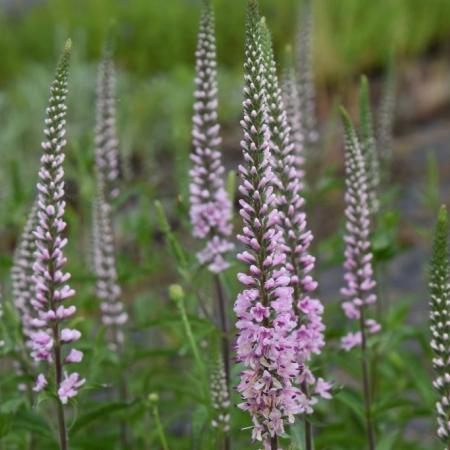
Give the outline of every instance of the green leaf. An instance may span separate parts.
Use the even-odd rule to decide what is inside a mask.
[[[208,408],[203,405],[199,405],[195,410],[192,417],[192,438],[193,442],[191,447],[197,449],[201,448],[201,443],[205,428],[210,428],[209,423],[208,425],[209,415]]]
[[[101,418],[105,418],[111,414],[129,408],[135,404],[133,403],[113,402],[101,406],[79,417],[75,424],[71,429],[71,433],[75,434],[93,423],[97,420]]]

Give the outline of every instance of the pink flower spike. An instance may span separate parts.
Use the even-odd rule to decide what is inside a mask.
[[[194,111],[192,127],[192,135],[193,151],[191,158],[193,164],[190,173],[190,215],[193,236],[198,239],[206,240],[206,247],[196,255],[201,265],[206,265],[212,273],[219,273],[227,269],[230,265],[225,256],[235,247],[230,241],[231,229],[232,205],[225,187],[224,178],[225,171],[219,146],[221,142],[220,135],[220,126],[218,122],[217,79],[217,70],[214,15],[210,4],[205,3],[202,13],[196,51],[196,68],[194,100]]]

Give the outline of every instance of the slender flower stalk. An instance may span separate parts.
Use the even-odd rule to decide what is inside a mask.
[[[393,56],[390,57],[385,77],[381,99],[377,115],[377,141],[381,160],[383,164],[383,175],[389,182],[389,166],[391,162],[393,154],[392,145],[396,98],[396,81],[395,64]]]
[[[450,328],[450,273],[448,239],[449,226],[447,209],[443,205],[439,213],[435,233],[432,253],[431,266],[429,278],[430,302],[430,316],[431,346],[433,353],[433,365],[436,375],[433,385],[437,392],[439,398],[436,404],[437,418],[437,434],[445,446],[446,450],[450,450],[450,406],[449,402],[450,394],[450,348],[449,344]]]
[[[113,216],[114,211],[113,200],[118,194],[119,164],[118,141],[116,127],[115,87],[116,81],[111,42],[107,41],[103,57],[99,64],[97,80],[96,148],[95,156],[96,162],[96,178],[97,186],[93,214],[94,263],[96,276],[96,295],[99,300],[103,324],[107,327],[107,336],[110,348],[114,351],[119,352],[123,351],[124,337],[123,328],[128,319],[128,315],[121,297],[122,292],[118,281]],[[126,402],[128,395],[125,377],[120,372],[118,384],[118,394],[120,401]],[[130,446],[127,423],[121,420],[120,425],[120,434],[121,444],[125,449]]]
[[[265,68],[267,113],[270,133],[270,146],[276,180],[277,207],[280,215],[279,225],[283,235],[283,251],[286,256],[286,273],[290,278],[290,282],[294,295],[294,311],[298,322],[297,329],[293,332],[297,345],[296,349],[297,353],[296,358],[300,368],[300,377],[301,389],[309,404],[304,413],[310,414],[314,411],[312,407],[317,401],[316,396],[320,395],[325,398],[330,398],[329,390],[332,386],[321,379],[316,379],[308,366],[313,354],[320,354],[324,344],[324,325],[322,321],[323,306],[319,300],[312,297],[317,287],[317,283],[310,274],[315,264],[315,258],[310,254],[309,249],[313,236],[307,225],[306,215],[304,211],[304,200],[300,194],[299,168],[284,106],[278,80],[270,33],[264,20],[262,24],[263,48],[263,57]],[[306,450],[312,450],[313,446],[312,427],[305,414]],[[314,390],[319,384],[319,391]]]
[[[306,0],[301,4],[296,44],[297,61],[296,62],[296,71],[298,86],[298,91],[300,102],[302,115],[305,145],[308,149],[318,141],[319,136],[317,131],[316,116],[315,93],[313,63],[313,48],[312,44],[313,30],[313,18],[311,0]]]
[[[289,59],[283,71],[282,78],[282,95],[288,123],[290,130],[290,135],[291,141],[294,147],[294,154],[296,158],[297,174],[299,181],[299,190],[301,191],[305,186],[305,173],[303,169],[303,166],[305,162],[304,151],[304,133],[303,129],[301,107],[299,99],[296,76],[294,67],[289,56]]]
[[[190,173],[190,215],[193,236],[206,242],[205,246],[197,255],[199,262],[207,267],[214,275],[214,282],[217,294],[217,302],[216,307],[222,342],[222,352],[228,391],[230,380],[230,366],[227,306],[219,274],[230,266],[225,256],[235,247],[230,240],[232,229],[232,205],[225,187],[224,178],[225,171],[221,158],[220,146],[221,142],[218,118],[218,98],[217,65],[214,14],[209,0],[203,2],[196,52],[195,98],[192,131],[193,150],[191,158],[193,164]],[[228,437],[225,437],[225,450],[229,448]]]
[[[116,130],[115,89],[115,72],[110,42],[105,46],[104,55],[98,67],[97,96],[96,134],[96,173],[97,189],[93,215],[94,259],[96,278],[96,294],[101,302],[102,323],[109,328],[109,341],[112,349],[119,350],[122,346],[124,337],[122,329],[128,318],[123,303],[120,299],[121,293],[116,266],[115,243],[113,225],[113,198],[118,195],[118,178],[119,174],[118,159],[118,142]]]
[[[360,116],[361,138],[361,147],[366,166],[366,171],[368,190],[368,206],[372,215],[375,216],[379,209],[379,200],[378,195],[380,179],[379,157],[376,139],[374,134],[372,112],[371,113],[369,86],[367,77],[363,76],[361,79],[360,90]]]
[[[66,102],[69,61],[71,52],[71,41],[68,39],[56,71],[56,75],[51,87],[51,96],[46,111],[45,128],[44,132],[46,137],[42,145],[44,151],[39,172],[37,207],[38,220],[34,232],[36,247],[33,279],[35,283],[35,294],[31,302],[37,313],[37,318],[33,319],[32,325],[38,329],[31,334],[31,353],[34,360],[47,362],[54,368],[54,382],[50,384],[43,372],[39,374],[34,391],[40,391],[51,386],[55,388],[60,444],[60,450],[68,450],[68,441],[64,407],[70,398],[74,397],[85,380],[76,372],[68,374],[65,369],[68,364],[81,362],[83,356],[82,352],[75,349],[65,350],[69,343],[77,341],[82,335],[77,329],[63,328],[63,322],[73,316],[76,311],[75,306],[64,306],[64,302],[76,293],[67,283],[71,275],[63,270],[66,260],[64,249],[68,240],[62,235],[67,225],[64,220],[65,206],[64,176],[63,163],[64,159]]]
[[[97,178],[104,191],[105,201],[109,202],[118,195],[119,161],[118,141],[116,127],[116,80],[115,69],[112,54],[112,46],[109,40],[105,47],[103,56],[98,68],[97,79],[96,114],[96,126],[95,133]]]
[[[156,426],[157,433],[160,441],[161,447],[164,450],[169,450],[167,439],[164,432],[164,429],[161,422],[158,405],[159,401],[159,395],[156,393],[151,393],[148,398],[151,405],[153,419],[154,419]]]
[[[238,274],[238,279],[244,286],[244,290],[238,295],[234,308],[237,318],[238,336],[236,346],[237,358],[244,366],[237,389],[243,400],[238,406],[250,413],[253,423],[252,438],[263,442],[266,449],[278,450],[278,437],[284,433],[285,424],[294,422],[296,414],[305,413],[310,403],[298,385],[301,370],[297,360],[295,331],[297,323],[293,307],[293,289],[289,286],[290,278],[283,266],[285,259],[283,248],[279,244],[282,240],[282,232],[279,227],[280,215],[276,207],[276,197],[274,191],[275,178],[271,168],[270,141],[266,101],[266,76],[262,50],[260,19],[256,0],[249,0],[247,15],[244,74],[244,114],[242,122],[244,137],[241,143],[245,163],[239,167],[241,182],[239,187],[241,208],[240,212],[243,222],[242,234],[238,236],[245,248],[237,257],[248,266],[246,272]]]
[[[33,332],[32,321],[34,315],[34,311],[31,302],[35,294],[35,284],[33,280],[33,266],[35,261],[34,254],[36,250],[35,239],[33,233],[37,223],[37,204],[35,203],[32,207],[14,254],[13,265],[11,271],[12,293],[14,305],[20,316],[22,328],[22,332],[26,346],[30,346],[30,339]]]
[[[347,299],[341,304],[348,319],[357,320],[359,325],[359,331],[351,332],[341,339],[341,345],[345,350],[349,350],[356,346],[360,347],[362,354],[362,367],[368,441],[370,450],[375,450],[375,438],[372,420],[370,383],[369,374],[369,356],[367,346],[368,335],[380,331],[380,325],[374,320],[368,318],[368,307],[376,302],[376,295],[374,289],[376,284],[373,277],[372,256],[369,239],[370,227],[370,214],[368,204],[368,190],[366,168],[360,145],[354,129],[346,112],[342,109],[341,111],[345,129],[346,140],[345,145],[346,179],[346,189],[345,198],[347,205],[345,212],[346,219],[345,248],[344,278],[345,286],[341,290],[342,295]]]
[[[211,426],[226,435],[228,435],[230,430],[230,416],[229,412],[231,404],[230,398],[223,360],[221,354],[214,349],[212,356],[212,361],[210,369],[210,388],[212,403],[214,410],[214,416],[211,422]]]
[[[206,264],[209,270],[216,274],[228,268],[229,264],[226,260],[226,254],[234,247],[230,241],[232,208],[224,183],[224,169],[219,148],[221,142],[218,115],[216,53],[214,17],[209,1],[205,1],[203,7],[200,23],[196,53],[195,99],[192,134],[193,146],[193,152],[191,158],[193,165],[190,171],[190,214],[193,237],[207,241],[205,248],[197,254],[198,259],[201,264]]]

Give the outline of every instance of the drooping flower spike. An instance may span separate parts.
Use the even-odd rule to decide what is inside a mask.
[[[64,173],[63,164],[65,156],[63,150],[66,144],[65,133],[66,100],[69,62],[71,51],[70,39],[65,46],[63,54],[57,67],[55,79],[51,86],[51,96],[46,110],[45,129],[45,139],[42,144],[43,152],[39,173],[37,205],[37,222],[34,233],[36,247],[33,279],[35,283],[34,296],[31,303],[35,310],[37,317],[33,319],[31,325],[37,329],[31,334],[31,353],[34,360],[49,362],[54,367],[56,392],[62,405],[67,403],[68,399],[75,396],[79,387],[85,382],[78,373],[67,374],[68,364],[81,362],[84,353],[70,346],[82,336],[78,330],[66,327],[62,325],[75,314],[76,310],[74,305],[66,306],[67,301],[76,293],[69,285],[70,274],[64,270],[66,259],[63,252],[68,240],[64,236],[66,225],[64,218],[66,204],[64,198]],[[40,391],[48,386],[47,378],[42,372],[38,377],[35,390]],[[68,439],[62,435],[61,440]]]
[[[323,306],[319,300],[313,297],[318,284],[311,275],[316,259],[310,254],[309,249],[313,236],[307,225],[306,214],[304,210],[304,200],[300,195],[301,185],[299,179],[299,170],[285,110],[279,85],[270,33],[264,20],[261,25],[263,41],[263,57],[265,68],[267,113],[270,135],[270,147],[273,163],[273,169],[276,180],[276,197],[280,220],[279,225],[283,235],[283,244],[282,249],[286,257],[286,273],[290,278],[290,285],[293,289],[294,295],[294,310],[297,316],[298,326],[295,332],[297,347],[297,360],[302,369],[301,377],[302,389],[313,405],[317,401],[313,398],[315,379],[308,366],[310,360],[314,353],[319,355],[324,345],[324,338],[323,333],[325,328],[322,321]],[[311,407],[308,412],[313,412]]]
[[[221,142],[218,115],[216,53],[214,17],[209,1],[205,1],[203,6],[196,52],[195,100],[192,132],[193,150],[191,158],[193,164],[190,173],[190,215],[193,237],[207,241],[204,249],[197,254],[199,262],[206,265],[211,272],[218,274],[230,266],[225,257],[233,248],[230,238],[232,230],[231,220],[232,214],[232,206],[224,184],[224,169],[219,148]]]
[[[29,214],[25,225],[14,254],[11,276],[13,303],[20,316],[23,336],[25,340],[26,346],[30,345],[29,340],[33,331],[31,323],[35,313],[31,303],[35,294],[35,284],[33,280],[33,267],[35,259],[34,254],[36,250],[35,239],[33,232],[36,226],[37,220],[37,204],[34,203]]]
[[[96,174],[97,188],[93,211],[93,228],[94,262],[96,277],[96,294],[101,302],[100,306],[103,324],[109,328],[107,336],[112,349],[118,350],[122,344],[124,337],[122,329],[128,319],[128,315],[120,298],[121,290],[118,280],[113,222],[113,207],[112,200],[118,193],[119,160],[118,153],[118,140],[116,131],[115,88],[115,73],[110,41],[105,47],[104,55],[98,69],[96,133]]]
[[[253,422],[252,439],[262,441],[266,449],[278,449],[278,437],[284,433],[286,423],[294,422],[296,414],[305,412],[310,405],[297,385],[300,369],[296,356],[296,340],[293,332],[297,325],[293,307],[293,289],[289,286],[290,278],[282,266],[286,260],[282,248],[279,244],[282,240],[274,187],[275,178],[271,169],[270,142],[266,102],[266,77],[261,44],[260,19],[256,0],[249,0],[247,15],[244,73],[244,114],[241,122],[244,134],[241,144],[245,164],[239,166],[240,180],[240,214],[243,220],[242,234],[237,237],[246,248],[237,256],[248,268],[237,276],[245,289],[238,295],[234,308],[237,318],[238,335],[236,345],[237,361],[244,365],[237,389],[242,398],[241,409],[249,411]]]
[[[437,434],[445,446],[445,450],[450,450],[450,347],[449,343],[450,339],[450,272],[448,242],[449,225],[447,209],[443,206],[440,210],[436,227],[432,252],[431,267],[429,278],[430,302],[430,316],[431,346],[433,353],[433,365],[436,375],[433,385],[437,391],[439,398],[436,405],[438,429]]]
[[[379,185],[380,181],[379,164],[379,154],[373,128],[373,121],[370,103],[369,84],[366,76],[362,76],[360,86],[360,116],[361,138],[361,147],[366,166],[368,198],[368,206],[372,215],[376,214],[379,209]]]
[[[300,10],[296,44],[296,52],[297,56],[296,65],[296,72],[303,124],[305,144],[307,148],[317,142],[319,137],[317,129],[316,119],[315,88],[314,83],[313,60],[313,17],[311,0],[307,0],[302,3]]]

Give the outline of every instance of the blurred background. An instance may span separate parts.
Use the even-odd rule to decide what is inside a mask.
[[[157,332],[155,326],[172,327],[165,302],[168,283],[180,281],[172,257],[166,250],[153,206],[154,200],[161,199],[174,230],[192,255],[196,247],[189,235],[187,194],[193,93],[194,55],[201,0],[0,0],[0,275],[7,285],[12,254],[34,196],[45,108],[55,63],[67,37],[72,37],[74,50],[69,91],[67,170],[68,217],[70,229],[69,266],[89,328],[98,312],[93,297],[90,247],[92,198],[96,187],[93,178],[96,71],[106,36],[112,26],[118,75],[118,124],[120,141],[122,189],[117,205],[118,264],[121,284],[134,321],[130,331],[137,345],[136,366],[147,364],[152,372],[135,382],[135,392],[166,389],[174,376],[169,372],[183,339],[173,330]],[[359,78],[364,73],[369,77],[374,114],[379,108],[389,67],[395,67],[395,119],[389,182],[382,186],[385,208],[373,243],[377,261],[382,263],[387,303],[402,300],[391,325],[407,321],[413,328],[420,322],[422,350],[406,357],[400,348],[388,366],[394,397],[398,389],[415,388],[417,405],[402,405],[401,415],[405,430],[395,449],[430,449],[433,397],[428,390],[426,323],[426,273],[432,224],[439,204],[450,201],[450,0],[314,0],[313,61],[320,143],[313,151],[307,175],[309,219],[316,241],[322,297],[328,309],[329,339],[338,336],[343,316],[338,306],[342,256],[343,170],[342,133],[336,107],[343,103],[357,119]],[[222,126],[224,160],[228,170],[235,170],[242,156],[239,148],[243,71],[245,0],[212,0],[216,16],[219,75],[220,118]],[[294,47],[301,0],[261,0],[261,10],[272,30],[278,62],[283,66],[286,46]],[[180,380],[174,379],[171,393],[179,402],[163,406],[163,414],[177,416],[168,432],[184,437],[191,399],[175,390]],[[422,359],[414,380],[400,378],[409,360],[415,365],[419,354]],[[321,442],[338,442],[343,423],[336,422]],[[340,397],[341,402],[353,413],[351,398]],[[145,435],[147,423],[138,421],[137,430]],[[232,272],[230,296],[237,291]],[[342,436],[342,447],[329,447],[349,450]],[[92,448],[83,440],[79,448]],[[144,343],[151,343],[152,350],[144,349]]]
[[[9,251],[2,253],[5,268],[9,268],[9,252],[14,246],[17,228],[22,223],[33,194],[44,110],[55,61],[68,35],[74,41],[74,60],[71,71],[68,167],[70,200],[81,216],[89,220],[92,177],[96,66],[108,31],[113,27],[118,71],[118,123],[121,145],[123,178],[131,181],[123,204],[128,213],[121,219],[139,231],[135,234],[146,246],[155,238],[149,208],[155,198],[172,200],[179,194],[180,204],[168,206],[185,208],[189,161],[194,59],[200,0],[78,0],[0,0],[0,148],[2,152],[3,238],[0,245]],[[314,208],[315,231],[321,238],[331,236],[339,220],[321,220],[342,197],[333,177],[342,172],[341,130],[336,115],[336,106],[343,103],[355,116],[357,112],[359,76],[363,73],[369,75],[374,116],[380,103],[389,60],[394,60],[396,84],[393,160],[392,165],[395,180],[403,193],[396,199],[406,215],[422,226],[424,197],[433,202],[432,209],[447,198],[450,188],[443,179],[450,170],[449,146],[450,80],[450,3],[446,0],[377,0],[317,0],[312,3],[314,21],[313,40],[313,66],[317,97],[317,111],[321,136],[320,171],[312,167],[308,174],[311,181],[320,179],[319,188],[312,195],[320,200]],[[223,129],[225,164],[233,171],[241,158],[239,150],[245,4],[244,0],[213,0],[216,15],[219,70],[220,116]],[[273,32],[276,52],[281,67],[287,46],[294,46],[301,0],[261,0],[261,10]],[[408,228],[403,232],[406,243],[418,238],[417,231]],[[441,177],[441,199],[436,191]],[[145,203],[142,208],[131,208],[136,203]]]

